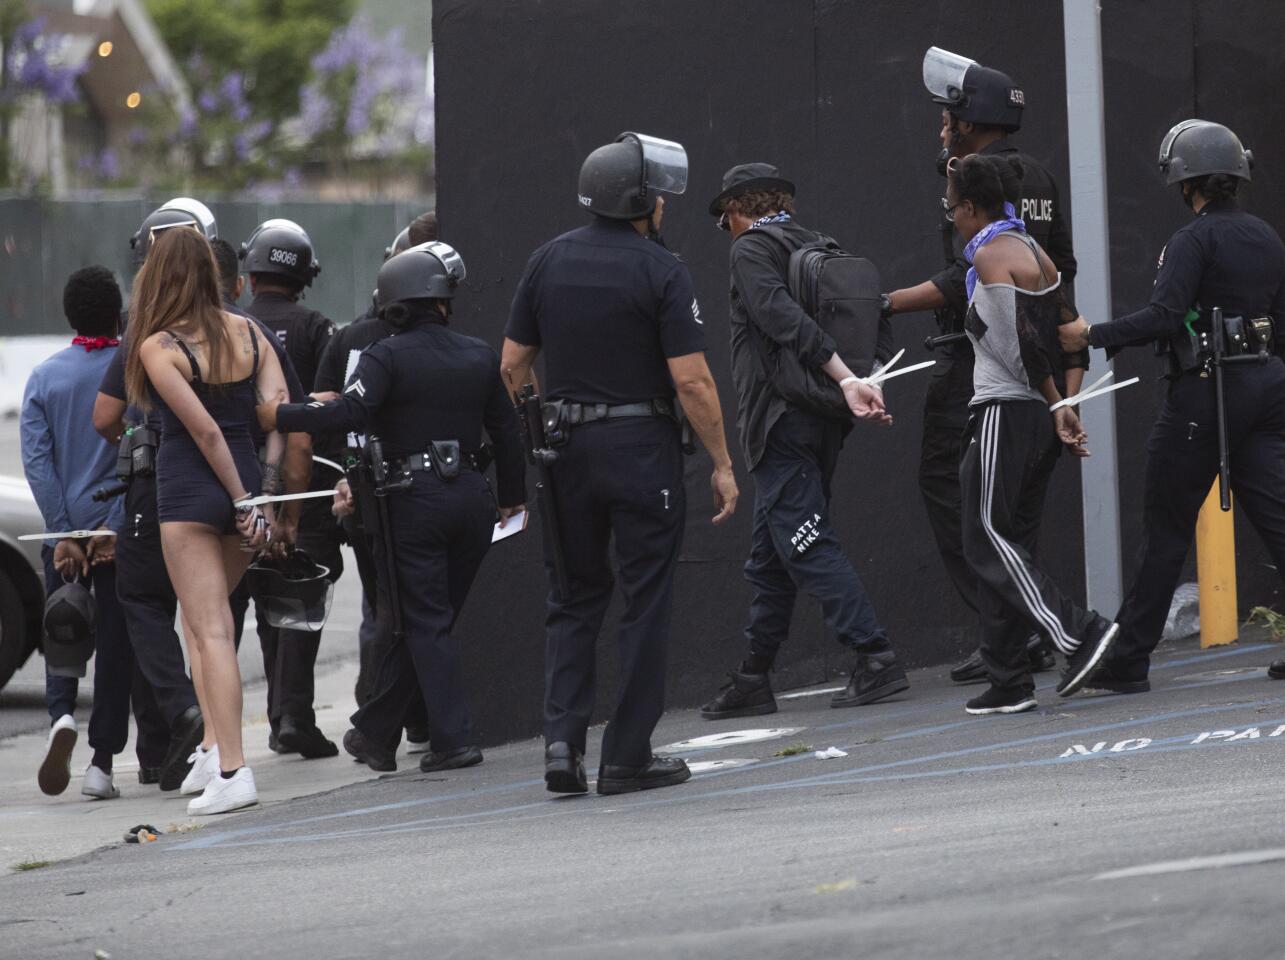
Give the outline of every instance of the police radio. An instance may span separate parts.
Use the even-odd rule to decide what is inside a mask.
[[[127,483],[137,478],[154,476],[156,453],[159,438],[156,431],[144,425],[134,425],[126,429],[119,446],[116,467],[116,477],[122,483]]]

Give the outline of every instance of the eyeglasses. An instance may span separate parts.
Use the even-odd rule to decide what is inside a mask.
[[[954,222],[954,212],[964,201],[954,204],[950,204],[947,197],[941,197],[941,204],[944,217],[949,222]]]

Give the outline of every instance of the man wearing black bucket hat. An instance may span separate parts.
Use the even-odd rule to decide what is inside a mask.
[[[857,656],[847,687],[833,698],[832,707],[869,704],[906,689],[909,685],[858,575],[840,547],[828,517],[830,485],[841,447],[855,417],[890,424],[880,392],[860,379],[838,354],[834,340],[803,307],[789,281],[792,253],[823,238],[794,221],[794,185],[768,163],[746,163],[731,168],[723,177],[723,188],[708,210],[731,235],[731,348],[741,442],[756,488],[751,551],[744,573],[754,590],[745,635],[751,650],[720,694],[702,708],[704,718],[717,719],[772,713],[776,708],[768,673],[786,636],[799,587],[820,600],[826,623]],[[835,410],[820,411],[792,398],[783,381],[789,373],[812,378],[817,392],[831,391]]]

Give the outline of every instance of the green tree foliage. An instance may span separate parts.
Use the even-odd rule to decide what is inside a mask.
[[[270,121],[274,126],[299,112],[299,90],[309,75],[311,58],[325,46],[335,28],[348,22],[353,13],[355,0],[146,0],[146,6],[181,69],[213,69],[221,74],[238,73],[244,78],[245,94],[257,119]],[[188,77],[195,88],[202,85],[198,78]]]

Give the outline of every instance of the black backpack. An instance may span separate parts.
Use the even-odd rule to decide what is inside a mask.
[[[752,228],[774,238],[791,252],[787,270],[787,286],[791,296],[835,342],[837,353],[857,376],[869,376],[876,362],[887,362],[895,350],[890,322],[881,315],[881,280],[876,266],[868,260],[845,252],[833,238],[817,233],[812,241],[805,242],[773,223]],[[848,421],[853,417],[837,384],[821,370],[805,368],[799,360],[797,352],[781,346],[758,333],[749,323],[765,375],[779,395],[794,407],[819,416]]]

